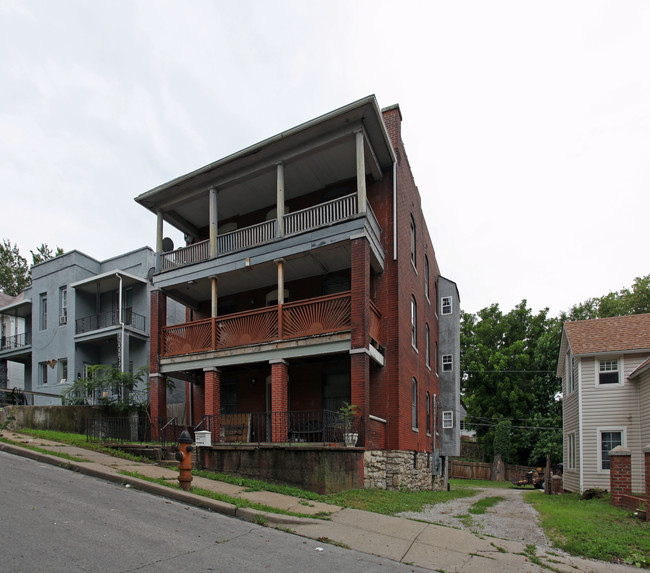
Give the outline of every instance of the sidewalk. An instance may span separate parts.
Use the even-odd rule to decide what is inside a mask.
[[[520,543],[489,537],[481,537],[465,531],[409,520],[304,500],[275,493],[259,491],[249,492],[243,487],[198,477],[193,477],[192,486],[273,507],[305,515],[298,517],[259,511],[248,508],[237,508],[231,504],[214,500],[191,493],[120,474],[121,471],[136,472],[148,477],[164,479],[177,484],[178,473],[174,470],[153,464],[133,462],[88,450],[37,438],[11,431],[3,431],[2,436],[12,441],[81,458],[88,461],[75,462],[44,454],[26,448],[0,442],[0,450],[54,465],[61,466],[89,475],[134,487],[147,492],[244,520],[281,528],[306,537],[332,542],[363,552],[436,571],[452,572],[513,573],[545,573],[551,570],[565,572],[629,572],[636,569],[632,567],[561,556],[538,548],[534,563],[525,555],[526,547]],[[308,517],[323,512],[331,515],[327,520]]]

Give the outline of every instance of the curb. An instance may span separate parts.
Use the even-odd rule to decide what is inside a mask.
[[[141,479],[123,475],[110,471],[104,471],[82,465],[78,462],[68,460],[11,444],[0,442],[0,451],[48,464],[122,485],[128,484],[139,490],[161,497],[169,498],[196,507],[252,523],[258,523],[262,522],[277,525],[295,525],[309,523],[315,521],[308,518],[303,518],[280,514],[270,513],[250,508],[238,508],[232,504],[208,498],[189,492],[170,488]]]

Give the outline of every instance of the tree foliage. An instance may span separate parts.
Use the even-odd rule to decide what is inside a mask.
[[[463,313],[461,327],[461,359],[463,400],[467,408],[467,424],[475,428],[479,439],[484,442],[488,455],[492,456],[497,425],[502,419],[512,422],[510,446],[502,455],[506,463],[539,464],[549,452],[559,461],[561,451],[543,451],[542,442],[551,445],[561,443],[561,403],[558,398],[562,385],[555,375],[561,328],[561,321],[547,316],[548,308],[534,314],[525,300],[505,315],[496,304],[481,310],[475,315]],[[549,431],[555,438],[548,440]]]
[[[31,284],[31,271],[27,260],[20,253],[18,246],[12,243],[7,239],[3,239],[0,245],[0,291],[11,296],[16,296]],[[30,250],[33,265],[65,253],[59,246],[53,251],[47,244],[42,243],[35,252]]]

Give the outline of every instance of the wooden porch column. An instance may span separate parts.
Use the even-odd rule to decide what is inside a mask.
[[[284,225],[285,203],[284,180],[284,166],[282,162],[276,163],[277,169],[277,195],[276,202],[277,224],[277,237],[279,238],[284,236]]]
[[[364,134],[362,129],[355,132],[356,140],[356,161],[357,183],[357,190],[358,212],[361,213],[365,213],[367,201],[366,190],[365,167],[364,144]]]
[[[214,367],[203,368],[204,374],[204,415],[208,416],[212,416],[212,439],[213,443],[218,443],[221,441],[220,434],[220,378],[221,370]]]
[[[210,242],[209,249],[209,256],[213,258],[217,256],[218,252],[217,243],[218,228],[217,227],[218,223],[217,200],[217,190],[214,186],[209,189],[209,238]]]
[[[364,435],[369,422],[370,392],[370,366],[368,345],[370,337],[370,249],[367,237],[352,237],[351,244],[351,373],[351,403],[359,406],[362,423],[362,432],[360,444],[363,444]]]
[[[163,249],[163,217],[162,212],[157,212],[156,237],[155,260],[155,268],[158,273],[162,269],[161,260]]]
[[[270,361],[272,374],[271,375],[271,406],[272,442],[288,442],[288,385],[289,381],[288,368],[288,363],[281,359]]]
[[[211,317],[216,317],[218,313],[218,276],[210,276],[211,284]]]
[[[284,293],[284,265],[285,259],[279,258],[274,261],[277,265],[277,282],[278,304],[278,335],[281,340],[283,337],[283,305],[285,296]]]

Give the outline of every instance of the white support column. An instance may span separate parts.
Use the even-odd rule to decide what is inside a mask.
[[[367,201],[366,192],[365,167],[364,146],[364,134],[362,129],[355,132],[356,140],[356,160],[357,182],[358,213],[365,213]]]
[[[218,229],[217,224],[218,220],[217,215],[218,215],[217,208],[217,190],[214,186],[209,189],[209,235],[210,245],[209,254],[212,258],[216,257],[218,253],[217,246],[217,241]]]
[[[217,317],[218,299],[218,281],[217,276],[210,277],[211,281],[211,317]]]
[[[163,217],[162,212],[158,212],[157,217],[156,252],[158,254],[162,253],[163,247]]]
[[[283,304],[285,296],[284,295],[284,265],[285,259],[279,258],[274,261],[277,265],[277,282],[278,300],[278,304]]]
[[[284,181],[284,166],[282,162],[276,163],[277,169],[277,196],[276,200],[277,222],[277,236],[279,238],[284,236],[284,224],[285,204]]]

